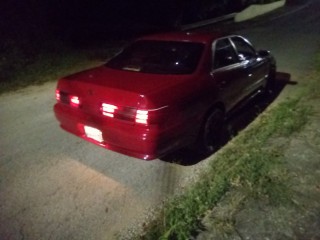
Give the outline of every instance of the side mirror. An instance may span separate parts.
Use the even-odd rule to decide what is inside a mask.
[[[262,57],[266,57],[270,56],[270,51],[266,50],[259,50],[258,53],[259,56]]]

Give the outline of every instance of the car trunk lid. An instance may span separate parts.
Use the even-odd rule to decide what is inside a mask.
[[[171,94],[165,90],[180,84],[187,79],[186,75],[169,75],[151,74],[120,70],[115,70],[103,66],[78,73],[64,78],[59,81],[57,89],[62,93],[70,94],[73,98],[75,96],[79,98],[81,110],[93,114],[102,114],[108,117],[115,117],[124,120],[135,120],[145,124],[146,114],[153,115],[155,110],[167,108],[165,98],[159,96],[162,94]],[[147,109],[149,113],[142,111]]]

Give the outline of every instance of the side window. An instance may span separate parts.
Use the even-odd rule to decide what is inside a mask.
[[[216,43],[214,56],[213,61],[213,68],[216,69],[234,64],[238,62],[238,59],[235,52],[233,47],[230,42],[229,39],[221,39],[223,40],[218,40]]]
[[[256,53],[252,46],[248,43],[242,38],[238,37],[234,37],[231,39],[235,46],[239,57],[242,60],[249,60],[256,57]]]

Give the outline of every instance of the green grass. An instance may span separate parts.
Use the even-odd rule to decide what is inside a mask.
[[[9,68],[5,69],[6,73],[1,73],[3,74],[2,79],[5,79],[0,82],[0,93],[2,93],[19,89],[32,85],[42,84],[49,81],[54,80],[61,76],[83,68],[90,63],[85,58],[85,56],[81,56],[81,54],[75,54],[68,56],[61,54],[60,56],[56,55],[52,55],[38,56],[34,62],[22,65],[18,64],[14,65],[14,64]]]
[[[240,192],[239,198],[232,204],[227,217],[215,219],[215,227],[226,234],[232,228],[234,223],[233,216],[242,202],[249,198],[257,198],[271,204],[291,204],[291,192],[288,180],[290,176],[282,162],[282,151],[287,146],[276,139],[286,139],[303,128],[308,122],[308,118],[312,112],[312,108],[305,103],[306,96],[313,97],[320,94],[313,89],[319,89],[320,61],[317,61],[317,71],[309,79],[313,79],[306,88],[301,89],[294,97],[283,101],[263,114],[236,138],[231,141],[225,148],[216,155],[208,170],[201,176],[199,181],[183,194],[168,202],[165,206],[158,219],[150,224],[148,231],[138,239],[182,239],[188,239],[203,227],[200,220],[205,216],[206,212],[216,206],[227,193],[235,190]]]

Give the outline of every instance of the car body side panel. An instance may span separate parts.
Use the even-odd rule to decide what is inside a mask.
[[[226,112],[235,107],[238,102],[244,97],[245,93],[245,89],[247,85],[247,78],[248,73],[247,69],[240,64],[236,64],[232,66],[227,67],[213,71],[211,75],[213,79],[216,83],[216,87],[218,88],[218,97],[217,97],[220,101],[224,103],[225,108]]]

